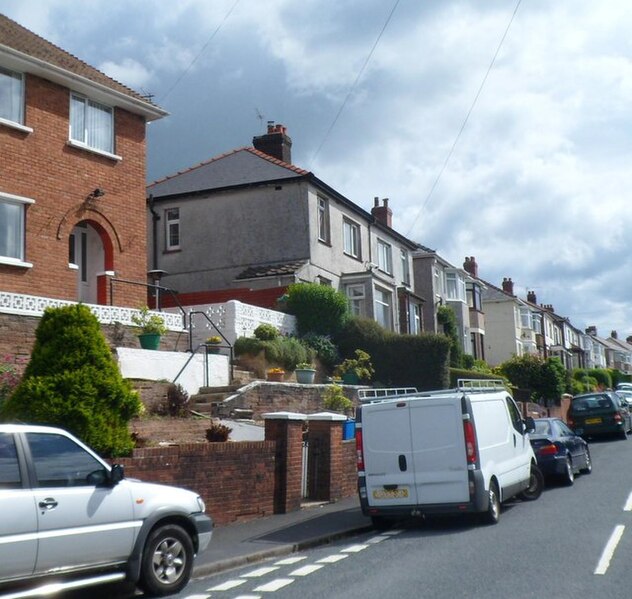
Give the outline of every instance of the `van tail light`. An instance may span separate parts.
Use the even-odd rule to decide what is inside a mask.
[[[356,429],[355,439],[356,441],[356,449],[357,471],[364,471],[365,467],[364,465],[363,446],[363,440],[362,429]]]
[[[537,451],[538,455],[555,455],[558,453],[559,449],[555,444],[551,443],[538,448]]]
[[[473,423],[469,420],[465,420],[463,424],[464,428],[464,432],[466,453],[467,464],[476,464],[478,457],[478,452],[474,427]]]
[[[621,423],[622,421],[622,417],[620,413],[618,412],[616,412],[614,416],[614,421],[618,423]]]

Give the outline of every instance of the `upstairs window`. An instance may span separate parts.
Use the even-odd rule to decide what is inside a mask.
[[[465,280],[455,272],[445,272],[446,286],[446,294],[448,299],[453,300],[465,301]]]
[[[24,79],[23,75],[0,67],[0,118],[19,124],[23,124],[24,114]]]
[[[180,229],[179,208],[170,208],[165,211],[166,235],[166,247],[167,251],[180,249]]]
[[[112,154],[114,150],[114,121],[112,108],[97,103],[84,97],[72,94],[70,104],[70,137],[72,141],[91,149]]]
[[[530,310],[526,308],[520,308],[520,317],[521,327],[524,329],[533,329],[532,320],[532,315]]]
[[[343,234],[344,250],[345,254],[349,255],[360,260],[361,257],[360,250],[360,228],[358,224],[344,218],[343,223]]]
[[[25,256],[25,239],[26,207],[34,202],[33,200],[0,192],[0,262],[7,264],[24,264]]]
[[[329,208],[329,203],[325,198],[319,197],[318,200],[318,236],[319,240],[329,244],[330,241],[330,231]]]
[[[401,249],[400,252],[401,257],[402,275],[402,282],[406,285],[410,285],[410,277],[409,254],[405,249]]]
[[[378,268],[384,272],[392,275],[392,250],[391,245],[379,239],[378,238],[377,244],[377,248]]]

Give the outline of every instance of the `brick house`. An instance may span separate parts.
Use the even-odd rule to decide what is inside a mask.
[[[146,302],[146,289],[142,286],[147,282],[145,197],[146,155],[145,131],[147,122],[161,118],[167,113],[140,95],[8,18],[0,14],[0,313],[27,316],[39,316],[48,305],[80,301],[91,305],[137,306]],[[133,281],[140,285],[113,285],[110,298],[110,279]],[[98,315],[106,320],[105,311]]]
[[[211,159],[185,171],[148,185],[149,264],[152,269],[166,271],[162,282],[180,293],[179,299],[184,305],[206,304],[233,299],[270,308],[292,282],[314,282],[332,286],[347,295],[352,313],[373,319],[392,331],[417,333],[421,331],[421,298],[415,294],[411,256],[417,245],[392,228],[392,212],[388,200],[375,198],[371,212],[366,211],[309,172],[291,163],[291,141],[284,126],[270,123],[266,134],[253,138],[253,147],[240,148]]]

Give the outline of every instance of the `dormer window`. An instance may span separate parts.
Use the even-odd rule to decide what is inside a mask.
[[[77,145],[100,152],[114,154],[114,120],[112,108],[95,102],[85,97],[71,93],[70,108],[70,141]]]
[[[24,118],[24,78],[22,74],[5,69],[0,66],[0,119],[19,124],[23,124]]]

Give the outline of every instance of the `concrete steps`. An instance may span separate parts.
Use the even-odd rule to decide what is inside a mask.
[[[217,417],[225,417],[230,414],[222,414],[221,405],[224,400],[232,395],[240,388],[253,381],[258,380],[252,372],[236,367],[233,370],[233,381],[230,385],[213,387],[201,387],[198,393],[191,396],[189,402],[190,408],[195,411],[204,414]]]

